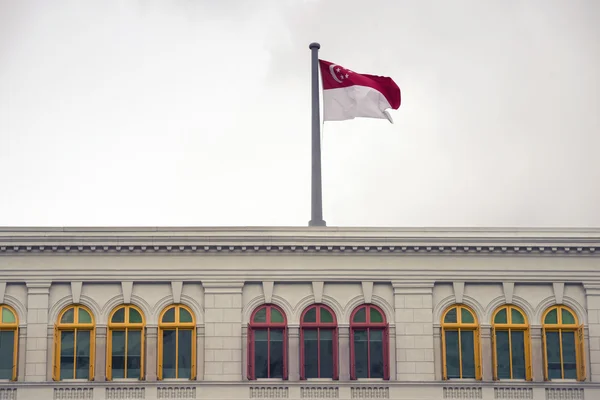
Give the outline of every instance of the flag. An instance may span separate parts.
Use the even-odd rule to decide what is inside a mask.
[[[401,102],[401,95],[399,87],[390,77],[377,76],[357,73],[341,66],[324,60],[319,60],[323,89],[323,107],[324,121],[338,121],[364,117],[388,119],[392,123],[392,118],[386,110],[389,108],[398,109]]]

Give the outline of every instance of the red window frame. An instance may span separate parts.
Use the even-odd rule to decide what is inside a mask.
[[[278,306],[271,304],[265,304],[256,308],[252,314],[248,325],[247,336],[247,368],[247,378],[250,380],[255,380],[255,350],[254,329],[267,329],[268,341],[268,353],[267,358],[269,367],[268,374],[268,378],[270,378],[270,335],[271,329],[283,329],[283,379],[288,380],[288,356],[287,358],[288,348],[287,317],[284,311]],[[284,322],[271,322],[271,309],[275,309],[283,315]],[[254,319],[257,313],[263,309],[266,309],[266,322],[262,323],[254,322]]]
[[[355,330],[367,330],[368,344],[368,362],[369,366],[368,373],[368,378],[371,378],[370,373],[370,357],[371,353],[370,340],[370,332],[373,330],[379,330],[383,331],[383,377],[384,380],[390,380],[389,355],[389,324],[387,323],[386,316],[382,309],[372,304],[364,304],[359,306],[352,312],[350,320],[350,339],[351,361],[351,379],[356,381],[356,364],[354,338]],[[384,322],[370,322],[371,310],[373,309],[377,310],[382,316]],[[365,322],[354,322],[355,315],[364,308],[365,312]]]
[[[331,330],[333,334],[332,336],[333,344],[333,380],[339,380],[338,365],[338,332],[337,319],[336,315],[331,308],[323,304],[314,304],[305,309],[301,316],[300,323],[300,379],[304,380],[307,379],[305,373],[305,356],[304,331],[307,329],[317,329],[318,360],[317,358],[318,367],[318,378],[321,378],[320,340],[320,334],[321,330]],[[321,310],[323,309],[327,310],[333,317],[333,322],[320,322]],[[316,322],[304,322],[305,315],[312,309],[316,309]]]

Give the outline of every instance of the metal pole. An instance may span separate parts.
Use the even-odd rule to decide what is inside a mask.
[[[308,226],[326,226],[326,222],[323,220],[322,205],[321,157],[320,136],[320,120],[319,97],[319,68],[318,51],[320,48],[320,43],[311,43],[309,47],[311,51],[312,79],[312,171],[311,194],[311,219]]]

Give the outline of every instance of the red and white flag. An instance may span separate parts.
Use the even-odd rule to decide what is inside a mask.
[[[338,121],[364,117],[388,119],[392,123],[392,118],[386,110],[389,108],[398,109],[401,102],[401,95],[399,87],[390,77],[386,77],[357,73],[336,64],[323,60],[319,60],[323,89],[323,107],[324,121]]]

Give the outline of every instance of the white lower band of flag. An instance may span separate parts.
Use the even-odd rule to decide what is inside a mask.
[[[323,107],[324,121],[337,121],[353,119],[357,117],[365,117],[387,119],[392,123],[391,116],[385,110],[391,107],[384,95],[379,91],[367,86],[354,85],[347,87],[323,90]]]

